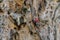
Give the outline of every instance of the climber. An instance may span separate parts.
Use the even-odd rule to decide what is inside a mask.
[[[16,40],[16,37],[19,37],[19,35],[17,31],[17,28],[14,27],[14,29],[11,29],[10,32],[10,38],[11,36],[10,40],[13,40],[13,38]]]
[[[41,3],[40,2],[38,9],[38,11],[41,11],[42,5],[41,7]]]
[[[17,40],[17,36],[19,40],[19,34],[17,30],[17,28],[15,28],[13,29],[17,32],[14,33],[14,36],[15,40]]]
[[[24,5],[26,5],[26,1],[28,0],[24,0]]]
[[[13,40],[13,36],[14,32],[12,28],[10,31],[10,39],[8,40]]]
[[[24,16],[22,16],[18,19],[20,19],[19,23],[20,21],[20,26],[19,24],[18,29],[19,31],[22,25],[25,26],[26,24],[25,19],[24,21]]]
[[[39,26],[40,26],[38,17],[35,17],[32,21],[35,27],[36,26],[39,30]]]

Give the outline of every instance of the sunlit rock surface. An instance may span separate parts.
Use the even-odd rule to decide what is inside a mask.
[[[60,40],[60,1],[58,0],[0,0],[0,40]]]

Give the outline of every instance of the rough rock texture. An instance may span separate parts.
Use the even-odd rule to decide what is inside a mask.
[[[0,0],[0,40],[60,40],[60,4],[59,0]]]

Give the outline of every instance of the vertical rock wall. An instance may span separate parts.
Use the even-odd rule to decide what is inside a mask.
[[[60,40],[60,3],[58,1],[60,0],[0,0],[0,40]]]

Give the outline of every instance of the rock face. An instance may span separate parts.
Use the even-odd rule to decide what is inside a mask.
[[[0,40],[60,40],[60,3],[58,1],[60,0],[0,0]]]

